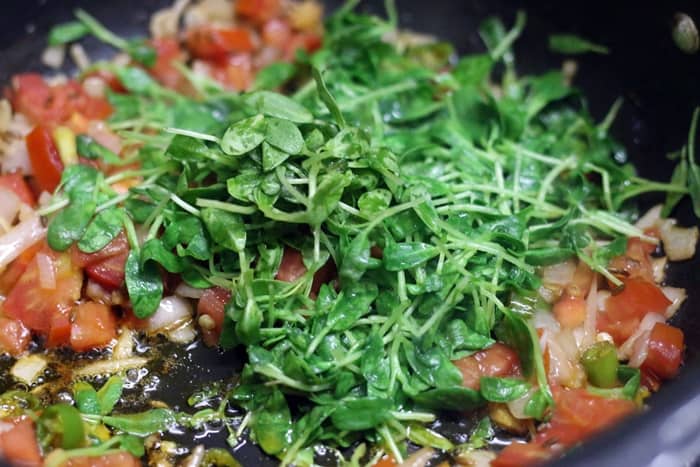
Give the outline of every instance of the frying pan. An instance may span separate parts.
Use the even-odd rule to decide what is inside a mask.
[[[583,0],[560,2],[500,0],[397,0],[402,26],[433,34],[455,44],[462,53],[483,50],[476,31],[478,23],[489,15],[497,15],[510,22],[519,7],[528,12],[528,25],[523,36],[515,45],[520,72],[540,72],[560,65],[562,58],[549,52],[546,47],[547,35],[553,32],[576,33],[609,47],[611,55],[580,56],[576,83],[588,96],[591,113],[600,120],[616,97],[623,96],[625,102],[612,131],[628,148],[628,155],[643,176],[661,180],[669,179],[672,165],[664,155],[678,149],[685,142],[692,109],[700,103],[700,56],[686,55],[674,46],[670,32],[673,14],[680,11],[688,14],[700,24],[700,1],[681,1],[647,2]],[[667,384],[649,400],[649,409],[578,447],[554,464],[561,466],[638,466],[671,467],[696,464],[700,454],[700,316],[696,310],[700,304],[700,258],[672,265],[667,282],[688,289],[688,300],[671,322],[684,330],[687,345],[684,368],[677,379]],[[39,59],[50,26],[70,19],[73,8],[84,7],[121,35],[145,34],[150,13],[170,2],[166,0],[114,0],[97,2],[88,0],[2,0],[0,7],[0,83],[7,83],[12,74],[24,71],[43,71]],[[174,349],[179,364],[154,377],[155,390],[150,396],[167,402],[176,407],[184,407],[187,396],[205,382],[231,377],[244,361],[240,354],[193,346],[187,349]],[[243,443],[234,453],[244,465],[275,465],[250,443]],[[674,215],[684,224],[697,224],[687,200]],[[224,446],[223,435],[200,433],[196,442],[214,446]],[[107,52],[99,43],[87,41],[86,48],[93,58]],[[375,12],[381,12],[381,1],[365,1],[360,7]],[[643,208],[658,200],[651,197],[640,200]],[[339,1],[327,1],[328,10],[338,6]],[[191,434],[182,438],[191,444]]]

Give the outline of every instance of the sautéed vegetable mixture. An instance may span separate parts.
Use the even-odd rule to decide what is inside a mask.
[[[609,52],[605,47],[571,35],[550,36],[549,47],[563,55],[565,67],[538,75],[519,75],[512,46],[526,25],[525,13],[519,13],[510,29],[498,18],[487,18],[478,30],[485,52],[457,57],[451,44],[399,29],[393,3],[387,2],[387,19],[357,12],[352,1],[325,18],[314,0],[179,0],[151,17],[149,38],[120,38],[84,10],[51,31],[42,60],[57,70],[67,58],[79,69],[76,75],[21,73],[12,77],[0,106],[0,349],[4,353],[0,402],[0,454],[13,464],[25,466],[237,465],[235,447],[250,441],[283,465],[421,465],[520,466],[540,464],[644,406],[645,398],[678,373],[683,361],[684,333],[667,322],[686,299],[685,291],[663,283],[667,263],[693,257],[699,229],[681,227],[669,215],[687,193],[700,213],[700,170],[695,160],[696,113],[670,182],[640,179],[609,130],[621,103],[616,101],[603,121],[594,120],[573,80],[572,54]],[[172,407],[149,396],[148,377],[151,361],[198,341],[243,355],[246,365],[227,382],[192,389],[188,407]],[[176,445],[172,436],[216,425],[232,449]],[[116,49],[110,60],[92,61],[80,41],[90,35]],[[640,214],[634,197],[655,191],[662,203]]]

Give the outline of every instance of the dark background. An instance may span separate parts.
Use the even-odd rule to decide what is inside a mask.
[[[547,51],[547,35],[553,32],[577,33],[611,48],[611,55],[588,55],[578,58],[579,70],[575,82],[589,97],[591,112],[600,120],[618,95],[624,98],[623,108],[613,128],[614,135],[627,145],[629,154],[643,176],[668,181],[672,165],[664,156],[685,144],[692,111],[700,102],[700,55],[686,55],[675,47],[670,33],[673,14],[681,10],[700,23],[700,1],[597,1],[433,0],[397,0],[402,26],[433,34],[456,44],[461,52],[483,50],[475,28],[486,16],[497,14],[510,25],[518,8],[526,9],[529,23],[516,46],[518,69],[522,72],[537,72],[560,66],[563,57]],[[660,394],[654,396],[646,413],[632,418],[568,455],[558,464],[570,466],[636,466],[673,467],[692,464],[700,455],[700,288],[700,261],[696,259],[673,266],[668,283],[688,288],[689,299],[673,322],[685,331],[687,349],[686,366],[678,379],[665,386]],[[161,0],[122,1],[68,0],[0,0],[0,83],[7,83],[12,74],[21,71],[42,71],[39,56],[45,45],[45,34],[51,25],[70,19],[72,9],[81,5],[120,34],[145,34],[150,12],[170,2]],[[239,358],[196,349],[181,360],[185,363],[163,378],[157,395],[180,405],[194,384],[230,375]],[[255,447],[244,446],[235,454],[246,465],[261,465],[263,461]],[[677,217],[687,224],[697,223],[687,202],[678,208]],[[93,58],[105,51],[96,43],[88,41],[86,47]],[[380,13],[381,1],[364,1],[360,6]],[[329,10],[340,2],[326,2]]]

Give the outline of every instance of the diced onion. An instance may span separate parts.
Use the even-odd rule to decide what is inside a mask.
[[[533,318],[532,320],[533,324],[536,329],[546,329],[550,330],[554,332],[559,332],[560,326],[553,314],[549,311],[542,310],[538,310],[533,314]]]
[[[109,375],[119,373],[131,369],[144,367],[148,362],[147,358],[139,357],[129,357],[131,358],[103,360],[93,362],[88,364],[83,367],[78,369],[73,372],[74,377],[94,376],[103,375]]]
[[[0,235],[10,230],[17,216],[21,202],[15,193],[7,189],[0,187]]]
[[[583,348],[590,346],[595,342],[595,338],[597,323],[597,316],[599,305],[597,286],[597,280],[591,280],[591,285],[586,300],[586,313],[583,325],[584,334],[583,335],[583,340],[581,344]]]
[[[18,172],[29,175],[33,173],[26,144],[23,139],[13,139],[6,148],[2,157],[0,160],[3,172]]]
[[[662,209],[662,205],[658,204],[649,209],[643,216],[639,218],[634,226],[641,230],[644,230],[655,227],[660,219]]]
[[[550,285],[567,286],[573,279],[576,268],[576,264],[572,259],[564,262],[544,267],[542,276],[543,284]]]
[[[171,7],[162,9],[152,15],[149,26],[150,31],[153,38],[174,37],[178,34],[180,18],[190,0],[177,0]]]
[[[585,373],[578,361],[578,349],[572,333],[564,331],[554,334],[550,334],[547,343],[547,347],[550,359],[549,372],[550,376],[561,385],[572,388],[581,387],[585,381]]]
[[[150,332],[155,332],[165,330],[171,330],[192,319],[193,310],[190,302],[178,296],[170,296],[162,299],[156,312],[147,319],[146,330]]]
[[[66,50],[64,45],[58,45],[56,46],[50,46],[45,49],[41,56],[41,60],[43,64],[51,68],[56,69],[60,68],[62,66],[65,59]]]
[[[34,354],[22,357],[16,362],[10,370],[10,374],[16,379],[27,385],[32,385],[43,372],[47,366],[47,362],[42,356]]]
[[[435,455],[435,451],[431,448],[427,447],[424,447],[411,454],[404,462],[400,464],[400,467],[423,467],[427,466],[429,462]]]
[[[134,331],[124,325],[120,330],[120,333],[117,341],[113,348],[111,358],[114,360],[122,360],[130,358],[133,354],[134,338]]]
[[[36,215],[31,218],[23,221],[16,225],[11,230],[0,237],[0,269],[6,267],[9,263],[15,259],[26,249],[45,236],[46,230],[41,223],[39,216]]]
[[[665,280],[665,275],[666,267],[668,263],[668,257],[664,256],[657,258],[651,258],[652,272],[653,279],[657,283],[661,283]]]
[[[107,84],[104,79],[98,76],[90,76],[85,78],[82,84],[85,93],[92,97],[97,98],[105,97],[104,96],[107,88]]]
[[[168,340],[175,343],[184,344],[192,342],[196,337],[196,332],[193,325],[193,321],[189,321],[183,325],[173,330],[169,330],[166,335],[167,335]]]
[[[456,462],[460,465],[470,467],[489,467],[492,461],[496,458],[496,454],[494,452],[483,449],[477,450],[470,450],[459,453],[456,457]]]
[[[648,313],[642,320],[636,331],[622,344],[618,350],[618,357],[622,360],[629,360],[629,365],[637,367],[645,360],[646,356],[649,333],[656,323],[661,323],[665,322],[665,318],[661,314],[655,313]]]
[[[182,281],[176,288],[174,292],[176,296],[177,295],[181,297],[189,298],[193,299],[197,299],[201,298],[204,293],[205,289],[195,288],[189,285]]]
[[[12,119],[12,107],[7,99],[0,99],[0,133],[4,133],[9,130]]]
[[[511,413],[515,418],[522,419],[528,419],[532,417],[526,415],[525,410],[526,407],[531,398],[537,390],[537,389],[533,387],[526,394],[519,398],[511,401],[507,403],[508,408]]]
[[[82,71],[90,67],[91,63],[90,59],[87,53],[83,47],[79,44],[72,44],[69,49],[70,55],[78,69]]]
[[[90,121],[88,127],[87,134],[100,144],[104,146],[116,154],[120,154],[122,149],[122,143],[120,137],[111,131],[103,121]]]
[[[660,230],[660,234],[664,249],[670,261],[680,261],[689,259],[693,257],[695,253],[696,245],[698,241],[699,231],[697,226],[686,228],[676,226],[675,221],[667,220],[662,223]]]
[[[680,288],[664,286],[662,287],[662,291],[667,298],[672,302],[666,310],[665,315],[666,319],[670,319],[676,312],[680,307],[687,297],[686,289]]]
[[[39,283],[41,288],[45,290],[54,290],[56,287],[56,275],[54,262],[46,253],[38,252],[36,258],[39,275]]]

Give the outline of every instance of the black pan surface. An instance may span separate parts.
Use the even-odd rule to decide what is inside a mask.
[[[700,23],[700,1],[647,2],[584,0],[561,2],[501,0],[397,0],[402,26],[429,33],[452,42],[463,52],[483,50],[475,28],[485,17],[495,14],[511,22],[517,9],[522,8],[528,12],[528,25],[523,36],[515,45],[520,72],[536,72],[560,65],[562,58],[547,51],[547,34],[554,32],[573,32],[609,46],[612,53],[606,56],[585,56],[579,59],[579,71],[575,82],[587,94],[593,116],[602,118],[616,97],[622,96],[625,101],[612,133],[628,147],[628,154],[643,176],[661,180],[669,179],[673,164],[664,155],[684,145],[692,112],[700,102],[700,55],[687,55],[676,48],[671,39],[670,28],[674,12],[685,12]],[[672,322],[683,329],[686,337],[686,364],[680,376],[651,398],[649,409],[576,449],[555,464],[561,466],[635,466],[672,467],[696,464],[700,454],[700,313],[700,257],[676,265],[670,271],[667,282],[688,289],[689,299]],[[120,34],[145,34],[150,13],[171,1],[165,0],[111,1],[71,0],[1,0],[0,5],[0,83],[7,83],[12,74],[24,71],[48,71],[41,67],[39,58],[50,26],[70,19],[73,8],[84,7]],[[179,363],[161,375],[151,396],[182,407],[188,395],[208,381],[231,378],[242,364],[241,355],[194,346],[177,350]],[[246,466],[275,465],[252,444],[242,443],[234,454]],[[697,223],[686,200],[674,214],[686,225]],[[202,435],[198,442],[219,446],[224,445],[223,435]],[[107,52],[98,43],[87,41],[86,48],[93,58]],[[377,12],[381,11],[381,1],[368,0],[361,7]],[[328,10],[338,5],[339,1],[326,1]],[[651,198],[641,202],[649,204],[656,200]]]

